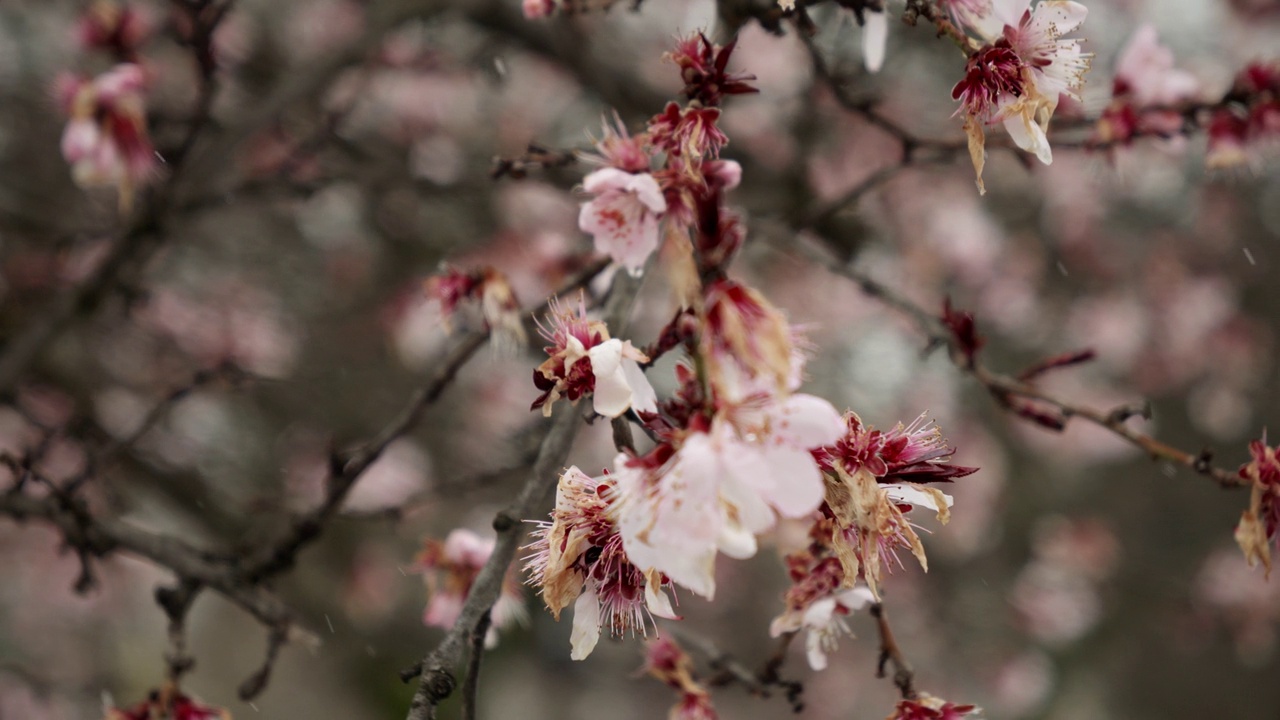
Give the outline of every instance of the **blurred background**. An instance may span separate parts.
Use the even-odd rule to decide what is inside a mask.
[[[278,531],[287,514],[319,503],[330,450],[374,435],[439,363],[452,338],[421,285],[444,261],[463,269],[492,265],[508,275],[524,307],[533,307],[582,268],[592,244],[576,227],[582,164],[493,180],[493,158],[520,156],[529,144],[581,151],[612,109],[635,131],[682,87],[674,66],[661,60],[676,35],[703,29],[722,39],[741,24],[734,67],[757,75],[760,95],[729,98],[722,123],[745,178],[729,202],[745,215],[749,240],[734,268],[808,329],[813,352],[805,388],[883,428],[927,412],[978,473],[956,482],[952,522],[924,537],[931,570],[898,569],[886,584],[896,630],[923,688],[1001,718],[1274,720],[1280,710],[1280,584],[1247,567],[1231,536],[1248,493],[1224,491],[1079,422],[1056,434],[1012,418],[892,311],[797,252],[822,233],[864,269],[932,311],[947,297],[976,315],[990,366],[1013,372],[1044,356],[1090,346],[1099,359],[1044,381],[1055,393],[1102,408],[1149,398],[1154,416],[1141,428],[1192,453],[1211,446],[1220,465],[1234,470],[1266,426],[1279,432],[1280,185],[1275,146],[1251,146],[1246,166],[1206,171],[1203,133],[1096,153],[1061,145],[1048,168],[993,148],[980,198],[966,155],[903,169],[802,234],[794,220],[897,162],[897,141],[836,101],[792,27],[778,37],[741,18],[752,2],[649,0],[528,21],[516,0],[460,0],[405,14],[396,2],[237,0],[215,33],[212,111],[143,251],[37,355],[0,406],[0,448],[16,456],[47,439],[41,470],[52,479],[74,477],[103,446],[132,437],[152,408],[203,371],[234,365],[175,401],[83,489],[98,510],[210,549],[247,546]],[[402,718],[413,689],[397,678],[442,636],[421,622],[426,593],[414,560],[423,540],[463,526],[483,533],[520,483],[544,427],[529,377],[538,355],[482,353],[359,483],[341,514],[275,587],[320,643],[285,646],[268,689],[250,705],[236,699],[236,686],[262,663],[267,633],[240,609],[206,592],[191,611],[188,645],[198,664],[183,688],[239,718]],[[131,226],[112,188],[79,189],[58,149],[65,118],[53,89],[61,72],[102,73],[117,59],[76,39],[88,3],[11,1],[0,5],[0,331],[8,343],[67,291],[86,281]],[[0,519],[0,719],[99,718],[104,694],[132,703],[163,681],[167,622],[151,597],[167,572],[123,554],[99,563],[99,587],[84,596],[73,591],[80,565],[49,526]],[[557,624],[531,596],[529,626],[507,631],[484,664],[480,718],[661,718],[675,698],[655,680],[640,677],[641,642],[604,642],[586,662],[569,661],[569,618]],[[1209,100],[1221,98],[1245,63],[1280,57],[1280,5],[1272,0],[1089,0],[1085,49],[1096,54],[1082,101],[1058,110],[1066,133],[1108,106],[1117,54],[1140,23],[1152,23]],[[891,21],[885,68],[867,75],[853,14],[822,5],[814,44],[844,89],[919,137],[963,141],[950,92],[964,59],[929,29]],[[682,594],[683,625],[754,668],[772,652],[768,621],[780,612],[787,578],[779,556],[767,548],[749,562],[721,560],[717,603]],[[150,80],[145,117],[161,155],[183,143],[204,87],[185,41],[182,3],[131,3],[151,28],[137,48]],[[891,682],[875,679],[875,627],[861,616],[825,671],[814,674],[794,647],[783,674],[804,682],[804,718],[881,719],[897,699]],[[675,307],[656,275],[643,289],[629,336],[649,344]],[[712,696],[723,718],[782,717],[791,708],[726,686]],[[598,473],[615,453],[605,425],[582,431],[569,462]],[[649,373],[660,392],[673,388],[669,361]],[[162,166],[152,188],[171,182]]]

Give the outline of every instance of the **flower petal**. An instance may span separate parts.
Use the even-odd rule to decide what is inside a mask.
[[[600,611],[598,599],[594,586],[589,585],[584,593],[580,595],[574,606],[574,616],[571,634],[571,660],[583,660],[592,652],[598,641],[600,634]]]

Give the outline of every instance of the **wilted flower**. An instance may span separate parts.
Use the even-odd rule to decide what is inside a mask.
[[[757,549],[755,536],[774,527],[777,515],[800,518],[816,510],[823,498],[822,476],[808,450],[834,441],[841,433],[840,416],[828,402],[813,396],[798,394],[783,399],[717,416],[704,431],[690,431],[674,454],[668,446],[661,446],[650,456],[624,462],[615,475],[619,494],[618,523],[628,557],[639,567],[661,571],[675,583],[709,599],[715,594],[714,561],[717,550],[738,559],[754,556]]]
[[[723,46],[712,44],[703,33],[695,33],[679,40],[675,49],[664,56],[680,67],[681,77],[685,84],[684,94],[691,100],[706,106],[718,106],[725,95],[758,93],[757,89],[748,83],[756,79],[754,75],[728,72],[727,67],[736,43],[736,39]]]
[[[1275,448],[1268,447],[1265,434],[1262,439],[1251,442],[1250,447],[1252,461],[1242,466],[1239,471],[1240,477],[1252,483],[1252,488],[1249,508],[1244,512],[1235,532],[1235,537],[1251,566],[1261,560],[1268,576],[1271,568],[1271,546],[1280,540],[1280,445]]]
[[[494,549],[495,541],[481,537],[473,532],[460,528],[450,532],[444,542],[428,538],[417,558],[416,565],[423,573],[430,598],[424,612],[423,623],[433,627],[451,628],[458,618],[468,595],[481,569],[487,562]],[[490,648],[497,643],[498,630],[524,619],[526,614],[518,581],[508,574],[503,583],[501,594],[491,610],[491,625],[485,642]]]
[[[513,354],[526,346],[527,342],[519,302],[505,274],[492,267],[484,267],[467,273],[446,265],[441,273],[428,279],[424,285],[425,295],[439,303],[446,328],[464,300],[478,300],[481,313],[486,326],[491,331],[494,347],[506,353]]]
[[[656,638],[647,643],[645,669],[649,674],[680,692],[680,699],[669,713],[668,720],[715,720],[718,716],[710,701],[709,693],[694,680],[692,673],[692,661],[684,651],[673,641],[667,638]]]
[[[915,507],[925,507],[935,511],[940,522],[947,523],[952,499],[935,488],[916,483],[945,481],[970,474],[977,469],[944,464],[955,451],[947,447],[938,429],[921,416],[909,426],[898,425],[886,434],[864,425],[855,413],[846,416],[846,434],[838,442],[814,452],[819,464],[826,472],[826,501],[828,509],[836,524],[831,543],[847,577],[856,578],[860,572],[876,597],[882,574],[881,559],[886,556],[901,565],[896,550],[909,550],[927,571],[927,561],[921,541],[905,514]]]
[[[893,712],[885,720],[961,720],[965,718],[977,718],[981,716],[981,709],[973,705],[959,705],[925,693],[919,693],[916,697],[900,701]]]
[[[62,137],[61,152],[71,166],[74,181],[84,188],[110,186],[118,188],[121,208],[124,212],[130,208],[136,187],[153,178],[157,165],[157,156],[148,135],[143,94],[145,79],[142,69],[137,64],[122,64],[92,80],[70,77],[60,78],[58,92],[69,120]]]
[[[1233,103],[1215,110],[1208,128],[1208,146],[1207,165],[1212,168],[1222,168],[1243,165],[1248,161],[1247,145],[1280,136],[1280,63],[1252,63],[1237,75],[1230,94]]]
[[[549,415],[554,402],[563,396],[573,402],[590,392],[593,397],[593,408],[598,414],[612,418],[619,417],[629,409],[652,412],[656,409],[656,395],[639,365],[649,359],[627,341],[611,339],[604,322],[587,320],[581,300],[577,312],[567,311],[557,302],[552,303],[547,323],[540,325],[541,334],[550,344],[545,349],[550,357],[534,371],[534,384],[543,394],[533,402],[531,409],[543,408],[544,415]]]
[[[103,720],[230,720],[231,716],[229,712],[223,709],[206,706],[183,694],[170,683],[160,690],[152,692],[148,699],[129,708],[107,708]]]
[[[826,652],[833,650],[840,634],[852,634],[843,618],[875,601],[874,596],[866,586],[853,587],[854,578],[847,577],[839,560],[834,557],[817,558],[810,551],[802,551],[786,557],[792,584],[785,597],[786,610],[773,620],[769,632],[773,637],[803,629],[807,630],[806,649],[808,660],[813,670],[823,670],[827,665]]]
[[[728,138],[717,126],[721,111],[715,107],[700,107],[690,106],[682,109],[678,104],[670,101],[661,113],[653,117],[649,123],[648,132],[654,147],[670,154],[669,163],[676,163],[692,174],[703,159],[709,157],[718,157],[721,149],[728,144]]]
[[[1035,154],[1046,165],[1053,161],[1046,133],[1049,121],[1063,93],[1076,98],[1091,57],[1081,52],[1079,39],[1062,39],[1083,22],[1088,10],[1078,3],[1064,0],[1042,0],[1032,11],[1029,0],[993,0],[989,14],[970,18],[971,27],[988,43],[969,58],[964,78],[953,88],[952,96],[963,104],[958,111],[966,114],[965,129],[969,137],[969,147],[980,190],[986,192],[981,177],[985,158],[985,137],[983,126],[1001,122],[1017,146]]]
[[[757,394],[773,395],[786,393],[797,383],[798,352],[793,341],[792,330],[784,315],[759,293],[752,288],[723,278],[708,285],[705,292],[700,353],[707,367],[707,380],[718,401],[735,403]]]
[[[612,167],[604,167],[584,177],[583,189],[596,197],[582,206],[579,217],[580,230],[593,236],[596,249],[621,264],[633,275],[640,275],[648,258],[658,247],[660,239],[660,222],[667,207],[661,188],[653,175],[646,172],[632,173]]]
[[[589,655],[598,641],[602,625],[607,623],[612,634],[618,636],[638,630],[645,635],[647,615],[676,618],[670,601],[662,590],[666,582],[659,572],[644,572],[629,561],[610,510],[615,498],[615,476],[591,477],[572,466],[560,476],[551,521],[540,523],[526,564],[531,584],[539,587],[544,601],[558,621],[562,609],[574,603],[574,618],[571,636],[572,658],[579,661]]]

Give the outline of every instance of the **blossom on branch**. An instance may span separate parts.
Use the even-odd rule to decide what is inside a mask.
[[[1245,165],[1248,161],[1248,146],[1280,137],[1280,62],[1250,64],[1238,74],[1228,96],[1229,101],[1214,111],[1208,130],[1207,165],[1212,168],[1224,168]]]
[[[61,153],[71,166],[73,179],[80,187],[115,187],[118,191],[121,210],[127,212],[131,207],[136,188],[156,176],[157,157],[147,130],[144,93],[146,81],[142,68],[135,63],[119,64],[110,71],[91,80],[70,76],[59,78],[57,92],[69,120],[61,139]]]
[[[495,540],[483,538],[471,531],[461,528],[451,531],[444,541],[428,538],[414,565],[423,573],[430,598],[423,615],[424,624],[432,627],[451,628],[457,620],[473,584],[492,553],[495,545]],[[499,630],[517,622],[523,622],[526,616],[523,597],[518,582],[509,573],[504,579],[500,595],[491,611],[491,625],[485,640],[487,648],[496,645]]]
[[[104,720],[231,720],[231,715],[227,710],[203,705],[180,692],[173,684],[169,682],[162,690],[153,691],[148,699],[128,708],[107,708]]]
[[[1113,83],[1113,100],[1098,121],[1096,139],[1104,143],[1126,142],[1137,135],[1171,136],[1181,132],[1184,117],[1176,108],[1177,104],[1193,100],[1199,89],[1199,83],[1192,74],[1175,68],[1173,52],[1160,44],[1155,28],[1149,24],[1138,28],[1120,54]]]
[[[585,308],[580,299],[578,311],[565,310],[558,301],[551,304],[551,312],[545,324],[540,323],[540,333],[550,343],[545,349],[549,356],[533,373],[534,385],[543,392],[533,403],[531,409],[542,408],[544,415],[549,416],[554,402],[563,397],[574,403],[586,394],[592,394],[594,411],[601,415],[612,418],[619,417],[629,409],[650,412],[656,409],[656,395],[639,364],[649,359],[627,341],[611,339],[604,322],[587,320]]]
[[[469,272],[462,271],[445,265],[441,273],[428,279],[424,284],[424,291],[428,298],[439,303],[443,322],[446,328],[465,300],[478,301],[485,326],[491,332],[494,346],[503,352],[514,354],[527,345],[527,338],[518,300],[506,275],[494,268],[488,266]]]
[[[663,589],[668,583],[661,573],[643,571],[631,562],[624,551],[611,507],[616,500],[616,476],[590,477],[576,467],[570,467],[559,478],[551,522],[541,522],[528,549],[532,551],[526,563],[530,584],[537,586],[547,607],[558,620],[561,612],[572,603],[574,608],[571,658],[577,660],[586,658],[597,644],[602,626],[606,624],[614,636],[638,632],[645,635],[650,615],[673,619],[677,617]]]
[[[846,414],[846,433],[838,442],[813,453],[826,474],[826,511],[834,521],[829,543],[850,581],[861,574],[874,596],[879,597],[883,558],[902,566],[897,550],[909,550],[927,572],[927,557],[914,525],[905,515],[915,508],[923,507],[935,512],[939,521],[945,524],[949,519],[951,498],[935,488],[918,483],[946,481],[974,473],[976,468],[948,465],[945,461],[955,452],[945,444],[938,429],[921,416],[909,426],[898,425],[886,434],[863,424],[856,414]]]
[[[962,102],[958,113],[966,115],[965,129],[980,191],[986,192],[981,176],[985,159],[985,126],[1001,123],[1019,148],[1035,154],[1045,165],[1053,162],[1047,134],[1050,119],[1062,94],[1077,98],[1091,56],[1082,52],[1079,39],[1063,39],[1063,35],[1076,29],[1085,19],[1087,9],[1078,3],[1065,0],[1043,0],[1031,10],[1031,0],[993,0],[990,10],[986,15],[969,17],[970,26],[987,43],[969,58],[963,79],[953,88],[952,97]]]
[[[77,22],[76,30],[77,38],[83,47],[111,51],[119,60],[136,63],[138,50],[152,30],[152,23],[141,6],[116,0],[93,0]]]
[[[1243,514],[1235,532],[1235,537],[1251,567],[1260,561],[1263,565],[1268,576],[1271,569],[1271,546],[1280,542],[1280,445],[1275,448],[1268,447],[1264,432],[1263,438],[1250,443],[1251,461],[1240,468],[1239,476],[1252,484],[1250,503],[1248,508]]]
[[[829,556],[818,558],[811,549],[789,555],[786,560],[792,584],[785,597],[785,611],[773,620],[770,627],[770,634],[775,637],[803,629],[807,630],[806,655],[813,670],[824,670],[827,665],[827,652],[833,650],[840,635],[852,635],[844,618],[874,601],[875,597],[865,585],[853,586],[853,579],[845,575],[843,566],[837,558]]]
[[[715,594],[714,562],[717,551],[740,560],[754,555],[757,549],[756,536],[774,527],[777,516],[796,518],[811,514],[823,500],[822,476],[808,450],[836,441],[841,431],[840,416],[826,400],[800,393],[780,400],[763,400],[755,406],[735,408],[708,421],[700,416],[676,447],[662,445],[648,456],[623,462],[616,473],[619,494],[618,521],[628,558],[639,567],[660,571],[674,582],[710,600]]]
[[[663,56],[679,67],[682,79],[685,83],[684,93],[687,98],[704,106],[718,106],[725,95],[752,94],[760,92],[749,83],[757,78],[753,74],[728,72],[727,67],[736,44],[736,38],[723,47],[711,43],[703,33],[699,32],[679,39],[675,49]]]
[[[648,258],[658,247],[660,240],[660,221],[667,208],[661,188],[652,174],[626,172],[613,167],[605,167],[584,177],[583,189],[596,197],[582,206],[579,217],[579,226],[582,231],[593,236],[597,251],[608,255],[634,275],[641,273]]]

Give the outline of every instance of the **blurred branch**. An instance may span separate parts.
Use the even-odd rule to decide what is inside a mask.
[[[885,678],[887,666],[891,664],[894,669],[893,682],[898,688],[904,700],[914,699],[917,695],[914,685],[914,671],[898,644],[888,621],[887,611],[881,601],[871,605],[870,612],[877,622],[877,627],[880,640],[880,652],[877,667],[877,677]]]
[[[551,428],[542,445],[528,478],[514,502],[496,516],[493,524],[497,537],[493,551],[476,578],[456,621],[445,637],[418,665],[401,674],[406,681],[420,676],[420,681],[407,714],[407,720],[424,720],[435,717],[435,707],[453,692],[456,682],[453,671],[457,667],[466,648],[466,641],[484,613],[488,613],[499,596],[503,580],[524,535],[523,519],[538,516],[548,503],[580,423],[578,409],[562,403],[552,417]],[[640,284],[639,280],[624,272],[614,274],[613,283],[604,313],[604,321],[620,335],[624,332]]]
[[[1246,484],[1237,474],[1212,465],[1212,452],[1208,450],[1193,454],[1169,445],[1128,426],[1125,421],[1140,413],[1127,405],[1108,410],[1089,407],[1055,395],[1012,376],[992,371],[966,350],[938,316],[924,309],[890,287],[849,264],[831,259],[826,253],[790,237],[783,252],[798,252],[833,273],[851,280],[866,294],[908,316],[931,345],[948,348],[952,363],[980,383],[1001,406],[1028,420],[1047,426],[1049,418],[1034,416],[1034,408],[1019,403],[1030,401],[1047,404],[1061,424],[1053,429],[1062,429],[1071,418],[1078,418],[1102,428],[1140,448],[1154,460],[1164,460],[1187,468],[1210,479],[1224,488],[1239,487]],[[820,241],[837,252],[841,244],[824,236]]]
[[[707,679],[708,684],[713,686],[736,682],[746,689],[751,695],[767,699],[771,697],[775,688],[782,690],[793,712],[798,713],[805,709],[802,697],[804,686],[800,682],[783,679],[779,672],[785,660],[785,653],[795,632],[786,633],[780,637],[778,649],[766,661],[759,672],[753,672],[730,654],[705,637],[681,627],[666,623],[663,630],[673,635],[683,644],[693,647],[707,658],[710,667],[718,673]]]

